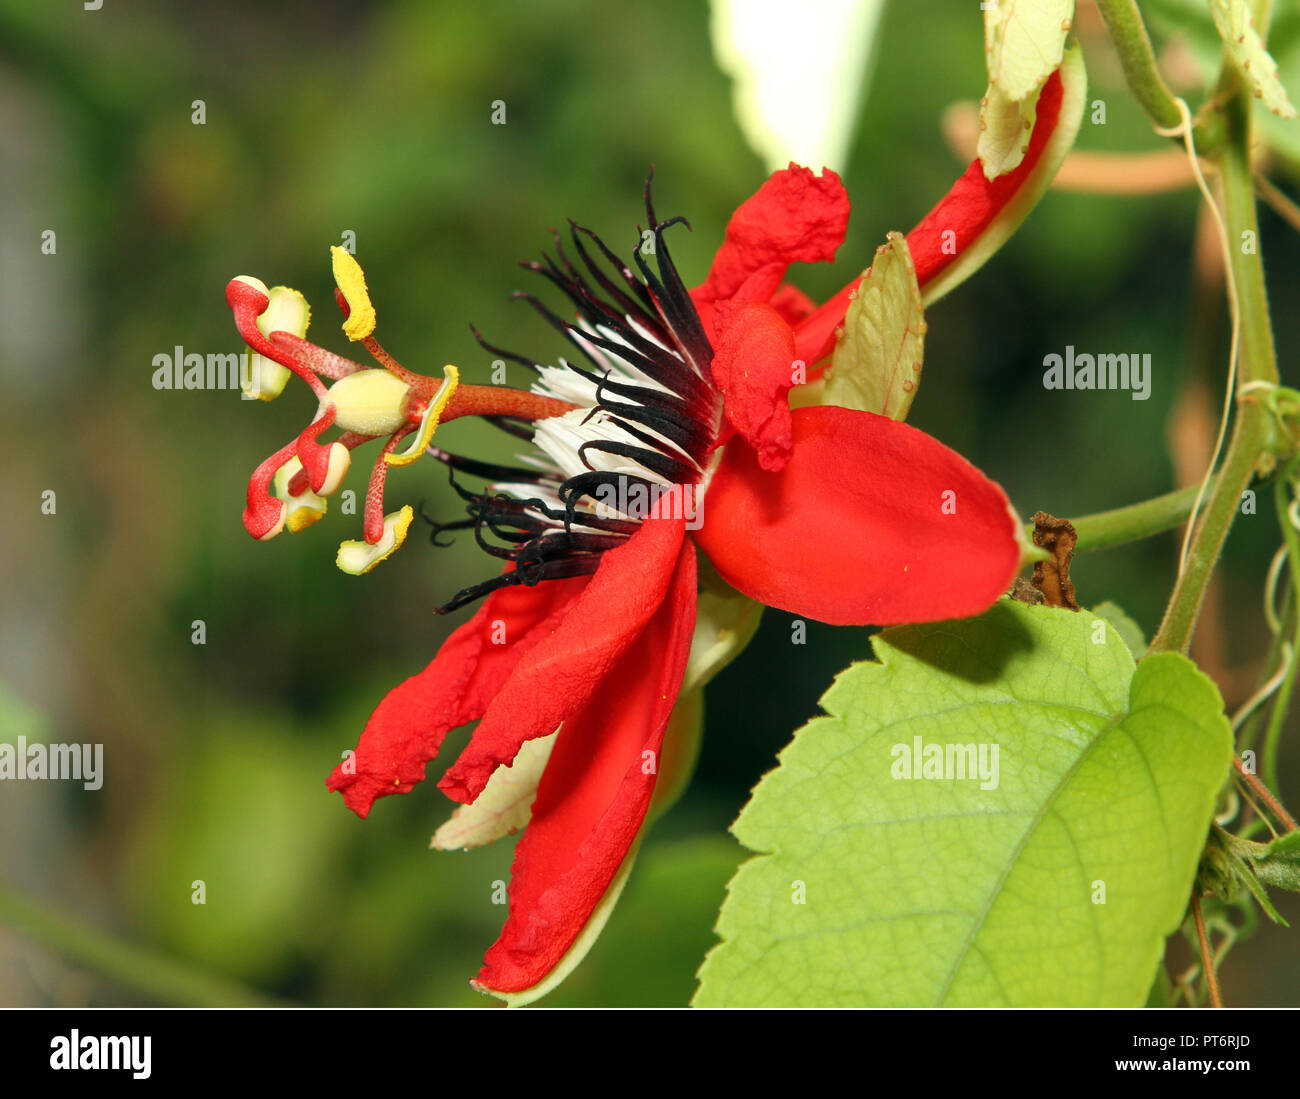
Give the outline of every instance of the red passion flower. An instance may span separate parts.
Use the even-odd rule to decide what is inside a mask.
[[[823,369],[857,279],[820,308],[782,281],[791,263],[831,260],[846,231],[850,205],[838,176],[794,166],[776,173],[734,213],[705,283],[688,292],[670,257],[664,233],[682,219],[658,220],[646,189],[647,229],[627,265],[590,230],[571,223],[569,242],[530,267],[566,299],[565,317],[521,293],[577,352],[551,363],[482,345],[536,372],[531,391],[461,384],[454,366],[436,380],[404,370],[373,340],[374,313],[356,260],[335,249],[335,270],[348,336],[365,344],[382,368],[370,370],[305,341],[306,315],[291,292],[242,277],[227,288],[239,331],[263,361],[263,378],[272,390],[294,372],[311,384],[321,403],[303,434],[258,466],[249,486],[244,525],[259,539],[318,518],[356,445],[385,438],[366,496],[364,541],[343,544],[339,565],[363,572],[402,543],[411,509],[383,516],[386,468],[425,455],[448,467],[467,514],[433,531],[469,530],[502,570],[453,595],[441,612],[482,601],[425,668],[389,692],[370,717],[355,750],[326,781],[363,818],[379,797],[411,791],[451,730],[478,721],[470,742],[437,784],[472,817],[473,843],[526,826],[516,848],[506,924],[473,984],[518,1004],[543,993],[581,958],[624,880],[652,803],[666,734],[691,656],[703,554],[729,586],[762,603],[829,623],[884,625],[968,616],[984,610],[1009,587],[1022,560],[1017,521],[1002,490],[962,457],[912,426],[870,413],[823,405],[791,408],[790,391]],[[1074,135],[1058,73],[1044,86],[1030,148],[1019,169],[990,183],[977,162],[907,238],[927,300],[943,292],[1011,232]],[[433,427],[467,414],[483,417],[531,446],[517,466],[492,465],[430,444]],[[333,444],[318,441],[330,426],[344,431]]]

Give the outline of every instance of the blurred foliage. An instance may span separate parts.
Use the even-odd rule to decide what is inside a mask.
[[[491,884],[509,876],[510,843],[455,856],[425,849],[450,806],[430,783],[356,821],[322,783],[387,688],[422,667],[454,624],[429,609],[487,570],[470,540],[436,551],[420,538],[360,582],[333,568],[336,542],[356,535],[359,519],[332,514],[305,535],[257,545],[238,523],[248,472],[307,423],[314,403],[296,382],[272,405],[242,403],[235,392],[155,392],[154,355],[239,350],[222,289],[239,272],[299,287],[316,307],[312,336],[341,351],[326,248],[351,229],[370,281],[385,346],[416,370],[453,362],[481,381],[491,363],[470,334],[543,357],[560,352],[552,332],[507,294],[531,279],[512,265],[551,246],[548,228],[574,216],[623,251],[635,241],[644,179],[654,164],[658,213],[691,218],[672,246],[688,283],[701,280],[730,213],[763,179],[731,116],[729,87],[714,65],[703,4],[423,3],[105,1],[102,9],[0,0],[0,269],[8,297],[0,341],[5,472],[0,481],[0,569],[9,580],[0,620],[1,709],[63,740],[104,742],[107,782],[97,794],[45,785],[0,790],[0,831],[24,842],[5,845],[1,875],[99,926],[287,1000],[318,1004],[489,1004],[466,986],[504,918]],[[1161,493],[1172,484],[1166,426],[1181,392],[1202,382],[1217,392],[1227,340],[1221,317],[1197,311],[1190,289],[1196,199],[1190,193],[1125,199],[1053,193],[986,270],[931,311],[926,378],[910,418],[1001,480],[1022,513],[1080,514]],[[710,687],[701,766],[685,799],[657,826],[601,943],[550,1004],[685,1004],[738,850],[723,832],[840,667],[868,655],[867,632],[810,625],[806,645],[792,647],[790,616],[770,612],[749,650]],[[855,212],[836,266],[795,272],[813,296],[829,294],[860,271],[888,230],[910,228],[961,170],[939,133],[941,110],[984,90],[979,10],[931,1],[887,4],[868,99],[845,173]],[[1219,682],[1249,682],[1266,645],[1258,592],[1277,534],[1264,514],[1233,532],[1203,664]],[[1085,605],[1111,598],[1153,633],[1174,573],[1171,536],[1078,560],[1074,577]],[[1041,357],[1065,347],[1151,352],[1154,395],[1044,392]],[[1078,29],[1106,125],[1084,124],[1081,146],[1109,150],[1159,147],[1084,10]],[[129,989],[74,979],[12,938],[0,938],[0,1003],[135,1002]],[[1300,339],[1300,240],[1267,211],[1262,225],[1284,376]],[[1223,986],[1236,1003],[1294,1002],[1296,951],[1271,957],[1266,940],[1234,952]],[[390,477],[389,498],[450,516],[460,509],[444,479],[423,463]],[[445,429],[449,448],[506,457],[509,443],[492,430],[458,422]],[[1293,796],[1300,779],[1293,747],[1283,760]],[[57,255],[40,254],[40,233],[57,231]],[[47,488],[57,492],[56,516],[35,504]],[[508,104],[505,127],[488,121],[496,99]],[[190,644],[194,620],[206,622],[206,645]],[[206,905],[191,904],[193,881],[206,883]]]

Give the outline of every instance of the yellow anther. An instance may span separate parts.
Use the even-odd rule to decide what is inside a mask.
[[[235,281],[241,282],[257,290],[265,295],[269,295],[269,291],[265,283],[254,276],[246,276],[242,275],[236,277]]]
[[[274,331],[285,331],[301,338],[305,336],[310,320],[310,309],[303,295],[292,288],[277,286],[268,291],[259,280],[242,275],[239,280],[268,294],[268,305],[256,319],[257,328],[268,338]],[[291,373],[286,367],[248,348],[248,369],[246,377],[241,377],[241,388],[246,398],[271,401],[283,391]]]
[[[353,255],[341,246],[331,246],[333,276],[349,307],[349,316],[342,326],[344,332],[351,341],[362,341],[373,333],[376,323],[376,315],[367,290],[363,271]]]
[[[327,507],[325,499],[308,488],[299,496],[291,496],[288,491],[288,484],[302,468],[300,458],[294,457],[277,471],[273,480],[272,494],[286,503],[285,525],[291,534],[301,532],[324,516]]]
[[[336,564],[341,570],[354,575],[360,575],[369,571],[392,554],[403,543],[414,516],[413,509],[408,504],[399,511],[385,516],[383,534],[378,543],[372,544],[359,540],[351,540],[341,543],[336,559]]]
[[[458,368],[450,363],[444,366],[444,381],[425,412],[413,442],[403,453],[386,453],[383,458],[390,466],[406,466],[416,461],[428,447],[441,416],[457,387],[459,380]]]

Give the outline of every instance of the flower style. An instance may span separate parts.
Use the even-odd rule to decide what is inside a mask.
[[[441,380],[407,371],[383,349],[373,335],[376,319],[360,267],[350,253],[338,246],[332,248],[337,300],[345,318],[344,333],[352,340],[361,342],[384,369],[367,368],[304,340],[310,313],[299,292],[282,286],[270,290],[258,279],[243,275],[229,282],[225,296],[251,355],[247,395],[268,401],[281,394],[291,372],[306,381],[320,401],[316,415],[304,431],[258,466],[249,481],[243,524],[250,535],[264,541],[276,537],[286,527],[295,533],[315,523],[325,512],[325,499],[337,490],[350,467],[352,449],[377,438],[386,438],[372,469],[366,492],[362,541],[344,541],[336,561],[342,570],[358,575],[371,569],[401,546],[414,516],[410,505],[386,516],[382,507],[388,467],[410,465],[423,455],[440,420],[468,414],[505,414],[535,418],[556,414],[572,406],[528,393],[508,396],[490,387],[459,386],[459,371],[449,363]],[[343,429],[339,438],[325,446],[318,439],[331,426]],[[396,446],[413,432],[416,439],[401,453]]]
[[[1019,524],[1002,490],[959,455],[908,424],[826,404],[791,408],[790,392],[823,368],[856,281],[820,308],[782,281],[791,262],[830,261],[846,231],[850,204],[837,176],[792,166],[775,174],[734,214],[705,283],[688,292],[671,259],[664,233],[683,219],[658,220],[646,188],[648,229],[628,266],[590,230],[571,223],[568,247],[556,233],[555,256],[527,265],[566,297],[574,320],[563,319],[532,295],[522,294],[578,352],[551,365],[480,341],[487,350],[535,370],[531,391],[461,385],[454,366],[435,380],[405,371],[373,340],[374,314],[356,261],[335,249],[335,270],[348,336],[363,342],[384,370],[369,370],[304,341],[305,315],[295,331],[267,326],[266,316],[294,300],[244,277],[227,288],[237,326],[253,351],[309,382],[321,404],[302,435],[261,464],[250,482],[244,524],[255,538],[304,527],[303,509],[318,514],[359,442],[386,436],[367,491],[364,542],[340,550],[339,564],[361,572],[392,552],[404,537],[411,510],[383,516],[385,467],[425,454],[447,466],[467,513],[433,531],[469,530],[503,570],[452,596],[441,612],[483,601],[423,670],[389,692],[327,784],[362,818],[382,796],[411,791],[451,730],[478,720],[471,741],[437,784],[460,807],[435,838],[435,847],[470,846],[525,827],[515,852],[508,918],[474,985],[518,1004],[544,994],[582,958],[623,885],[653,802],[680,779],[678,692],[698,683],[697,603],[721,589],[827,623],[884,625],[968,616],[982,611],[1008,588],[1021,563]],[[1014,228],[1016,203],[1054,171],[1061,131],[1073,137],[1058,75],[1043,89],[1032,147],[1018,170],[989,184],[975,165],[908,238],[924,290],[937,296]],[[492,465],[430,445],[436,425],[477,414],[533,445],[518,467]],[[332,425],[345,433],[327,446],[318,439]],[[396,445],[413,432],[417,440],[399,456]],[[486,482],[471,491],[458,478]]]

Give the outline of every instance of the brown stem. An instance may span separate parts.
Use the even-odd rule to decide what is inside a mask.
[[[1234,755],[1233,760],[1234,766],[1240,776],[1251,789],[1254,794],[1263,802],[1283,825],[1286,832],[1296,831],[1298,827],[1296,822],[1273,794],[1256,775],[1246,770],[1240,758]]]
[[[1255,190],[1279,216],[1286,220],[1293,229],[1300,231],[1300,207],[1288,196],[1262,174],[1256,173],[1254,179]]]
[[[1200,904],[1200,898],[1194,893],[1190,902],[1198,935],[1203,969],[1207,982],[1211,1005],[1216,1008],[1223,1008],[1223,1004],[1220,993],[1216,973]]]

